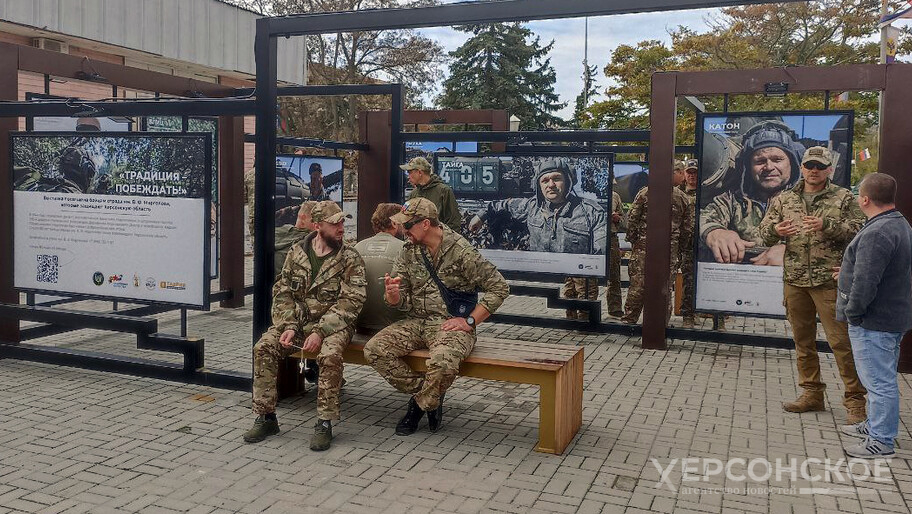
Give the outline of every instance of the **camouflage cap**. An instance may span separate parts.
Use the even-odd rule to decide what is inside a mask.
[[[684,170],[686,166],[685,161],[681,160],[675,160],[674,163],[673,170],[676,171],[680,170]]]
[[[684,168],[685,170],[694,169],[699,169],[698,163],[697,159],[687,159],[689,160],[685,161]]]
[[[802,159],[801,164],[803,165],[809,162],[818,162],[826,166],[832,166],[832,154],[827,148],[820,146],[815,146],[806,150]]]
[[[311,213],[312,222],[317,223],[324,222],[334,224],[341,222],[343,219],[352,217],[350,214],[344,213],[337,203],[331,200],[327,200],[316,203]]]
[[[423,157],[415,157],[406,164],[399,167],[404,171],[417,170],[422,170],[427,173],[431,173],[431,166],[427,159]]]
[[[432,219],[438,219],[438,212],[437,208],[433,202],[425,198],[417,198],[408,200],[402,207],[402,211],[390,217],[393,222],[400,224],[404,224],[410,221],[427,218]]]

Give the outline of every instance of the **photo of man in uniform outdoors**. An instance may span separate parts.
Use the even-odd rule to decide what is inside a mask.
[[[780,241],[762,237],[761,223],[769,208],[782,194],[795,188],[802,178],[802,158],[808,148],[823,147],[832,157],[828,179],[843,187],[850,174],[849,163],[853,115],[839,111],[827,112],[742,114],[707,114],[702,119],[703,132],[700,165],[698,174],[696,246],[697,250],[696,309],[707,311],[755,313],[782,316],[785,312],[782,301],[782,271],[786,246]]]
[[[530,158],[533,171],[531,182],[532,194],[526,197],[500,199],[488,202],[472,214],[467,228],[472,235],[484,227],[491,232],[497,231],[499,227],[514,227],[521,226],[528,235],[522,249],[534,252],[585,255],[605,255],[608,243],[607,233],[608,227],[607,198],[601,199],[593,192],[584,197],[580,186],[581,178],[569,157],[550,157]],[[568,259],[565,266],[570,271],[580,271],[582,263],[572,265]],[[587,274],[604,276],[605,264],[601,262],[598,272]],[[601,178],[603,183],[609,179],[609,174],[605,173]],[[601,185],[604,191],[611,189],[609,183]],[[514,157],[513,167],[514,171],[519,165]],[[596,188],[597,180],[591,179],[592,187]],[[588,273],[575,273],[582,276]]]

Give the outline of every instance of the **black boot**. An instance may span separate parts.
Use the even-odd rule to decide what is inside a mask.
[[[396,435],[410,435],[416,432],[420,421],[425,413],[418,405],[414,399],[415,398],[410,398],[405,416],[400,420],[396,427]]]
[[[444,394],[442,393],[440,397],[438,406],[435,410],[427,411],[428,423],[428,427],[431,432],[436,432],[440,427],[442,420]]]

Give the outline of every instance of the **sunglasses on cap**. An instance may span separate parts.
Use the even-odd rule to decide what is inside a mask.
[[[410,230],[412,227],[428,218],[419,217],[403,223],[402,225],[406,230]]]
[[[830,166],[816,161],[810,161],[802,165],[805,169],[812,170],[816,169],[821,171],[825,170]]]

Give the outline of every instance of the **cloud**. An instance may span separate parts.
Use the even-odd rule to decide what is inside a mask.
[[[604,89],[608,82],[602,71],[609,60],[612,51],[621,44],[635,44],[641,40],[655,39],[670,43],[668,31],[682,25],[701,32],[707,30],[706,16],[718,12],[718,8],[697,10],[618,15],[589,18],[589,64],[597,67],[597,83],[600,89]],[[571,116],[575,99],[582,89],[582,64],[584,49],[584,18],[572,19],[534,21],[526,24],[545,43],[555,40],[550,56],[557,75],[556,90],[560,96],[560,100],[569,104],[557,114],[567,119]],[[448,51],[454,50],[466,41],[467,34],[448,28],[420,29],[421,33],[441,44]]]

